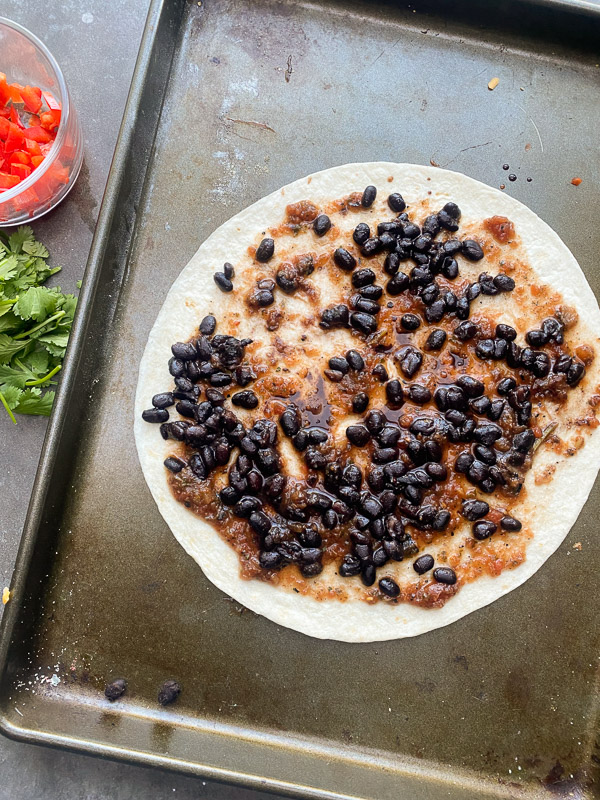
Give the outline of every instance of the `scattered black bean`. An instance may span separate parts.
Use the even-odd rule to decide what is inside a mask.
[[[234,286],[231,280],[227,278],[224,272],[215,272],[213,276],[214,281],[220,290],[227,293],[233,291]]]
[[[409,278],[404,272],[399,272],[391,278],[386,285],[386,290],[389,295],[396,296],[400,294],[406,290],[411,282]]]
[[[462,254],[471,261],[479,261],[484,257],[484,253],[480,244],[476,241],[472,239],[467,239],[462,242]]]
[[[180,684],[174,680],[167,680],[161,686],[158,693],[158,701],[160,705],[167,705],[175,701],[182,691]]]
[[[370,438],[370,434],[366,427],[362,425],[351,425],[346,430],[346,435],[349,441],[354,445],[358,447],[362,447],[366,445]]]
[[[329,217],[325,214],[319,214],[315,219],[313,223],[313,229],[316,235],[320,237],[324,235],[330,230],[331,226],[331,221]]]
[[[380,382],[384,382],[388,380],[388,373],[386,368],[384,364],[378,364],[372,369],[372,374],[378,378]]]
[[[349,321],[349,311],[347,306],[340,304],[324,310],[321,314],[321,319],[320,326],[325,329],[347,326]]]
[[[274,253],[275,247],[275,241],[271,238],[267,237],[263,238],[256,250],[255,257],[257,261],[264,263],[270,260]]]
[[[404,401],[404,395],[402,385],[396,378],[387,382],[385,386],[387,404],[395,408],[400,407]]]
[[[434,570],[433,575],[435,580],[441,583],[449,585],[454,585],[457,580],[456,574],[452,568],[446,567],[439,567]]]
[[[388,196],[387,201],[389,206],[393,211],[398,212],[402,212],[406,208],[406,204],[401,194],[397,193],[393,193]]]
[[[424,345],[424,349],[427,351],[436,351],[442,348],[446,340],[446,332],[442,329],[433,329],[429,335]]]
[[[123,679],[117,679],[106,685],[104,693],[107,699],[112,702],[118,700],[125,692],[127,688],[127,681]]]
[[[379,582],[379,588],[382,593],[387,596],[391,598],[397,598],[400,593],[400,589],[396,581],[388,577],[383,577]]]
[[[507,275],[501,273],[494,277],[493,282],[497,289],[502,292],[506,292],[513,291],[515,287],[515,283],[514,279]]]
[[[411,346],[406,346],[396,354],[396,357],[399,362],[400,368],[406,378],[412,378],[420,368],[422,364],[423,358],[422,354],[415,348]]]
[[[352,408],[354,413],[359,414],[363,413],[367,409],[369,402],[369,398],[367,394],[363,392],[359,392],[353,397],[352,404]]]
[[[376,318],[370,314],[362,312],[356,312],[350,315],[350,322],[351,326],[366,335],[369,335],[377,330],[378,323]]]
[[[466,320],[458,323],[453,332],[455,337],[461,341],[466,341],[473,338],[478,334],[478,326],[473,322],[469,320]]]
[[[365,208],[371,207],[376,198],[377,192],[376,186],[369,185],[364,189],[361,200],[361,205]]]
[[[522,528],[522,524],[519,520],[507,515],[501,518],[500,524],[501,528],[506,531],[513,532],[519,532]]]
[[[162,423],[166,422],[169,418],[169,412],[164,408],[157,408],[153,407],[142,412],[142,417],[146,422],[155,423]]]
[[[493,522],[489,520],[480,520],[473,525],[473,532],[474,538],[480,541],[487,539],[497,530],[497,525]]]
[[[179,473],[184,467],[186,462],[179,458],[175,457],[168,457],[164,462],[164,466],[170,471],[175,474]]]
[[[362,287],[358,290],[360,295],[365,298],[374,301],[380,299],[383,293],[383,287],[376,285],[369,285]]]
[[[361,222],[355,227],[353,234],[353,239],[358,245],[362,245],[366,240],[370,238],[371,234],[369,226],[367,223]]]

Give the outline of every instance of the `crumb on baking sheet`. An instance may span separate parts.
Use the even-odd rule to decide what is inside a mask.
[[[4,587],[2,594],[2,601],[3,605],[5,605],[9,602],[11,593],[8,587]]]
[[[573,549],[580,551],[582,550],[582,543],[580,542],[578,542],[573,545]]]
[[[499,82],[499,78],[495,77],[489,81],[488,86],[488,90],[492,91],[498,86]]]

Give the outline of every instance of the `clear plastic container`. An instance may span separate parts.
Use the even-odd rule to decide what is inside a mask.
[[[53,56],[39,39],[23,27],[0,16],[0,71],[6,74],[8,81],[38,87],[51,93],[61,105],[61,121],[52,147],[42,163],[24,180],[11,189],[0,192],[0,226],[24,224],[42,216],[56,206],[68,193],[77,179],[83,159],[83,141],[80,125],[61,70]]]

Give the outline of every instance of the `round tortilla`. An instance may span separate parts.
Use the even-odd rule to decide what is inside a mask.
[[[173,383],[167,368],[171,342],[188,340],[205,314],[218,311],[233,295],[222,295],[211,276],[225,262],[248,261],[247,248],[265,228],[283,219],[287,204],[308,199],[318,206],[374,183],[381,193],[400,191],[410,208],[430,192],[438,208],[451,199],[462,209],[461,224],[500,214],[511,219],[540,281],[559,291],[567,304],[575,306],[589,343],[600,341],[592,332],[600,330],[600,311],[593,293],[575,258],[555,232],[526,206],[497,190],[456,172],[416,165],[375,162],[339,166],[302,178],[253,204],[222,225],[201,246],[172,286],[150,334],[140,367],[135,406],[134,437],[144,475],[159,510],[179,542],[216,586],[255,612],[275,622],[314,637],[352,642],[377,641],[418,635],[450,623],[490,603],[526,582],[558,547],[574,523],[591,490],[600,462],[600,436],[597,429],[588,436],[585,446],[575,456],[560,459],[542,447],[525,479],[528,499],[527,522],[534,535],[524,563],[495,577],[484,576],[462,586],[459,593],[438,610],[408,604],[321,601],[309,596],[283,590],[268,582],[241,579],[238,555],[211,526],[175,500],[167,484],[164,462],[173,445],[161,438],[156,426],[142,422],[141,413],[152,395]],[[538,467],[550,464],[555,471],[553,481],[535,484]],[[587,387],[597,385],[600,358],[596,358],[584,381]]]

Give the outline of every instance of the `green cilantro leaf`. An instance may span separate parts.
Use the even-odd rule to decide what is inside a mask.
[[[20,396],[19,401],[14,409],[16,413],[30,415],[40,415],[49,416],[51,411],[55,393],[54,391],[46,391],[43,395],[39,388],[27,388]]]
[[[52,315],[56,309],[60,295],[48,288],[41,286],[33,286],[20,295],[12,311],[24,320],[32,319],[39,322]]]
[[[27,225],[9,233],[0,230],[0,413],[7,412],[14,423],[14,414],[34,414],[49,415],[55,394],[49,387],[56,384],[66,349],[78,298],[71,294],[64,294],[59,287],[48,288],[42,285],[51,276],[59,272],[61,268],[48,266],[49,253],[45,246],[36,240],[32,229]]]

